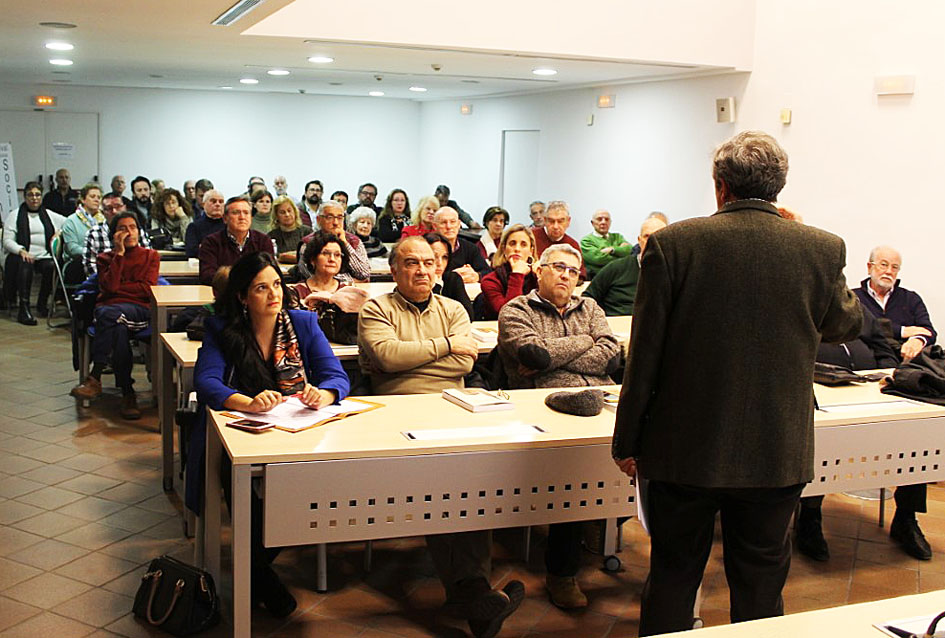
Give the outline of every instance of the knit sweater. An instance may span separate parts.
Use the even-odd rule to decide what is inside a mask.
[[[476,358],[468,355],[451,354],[448,337],[470,335],[470,325],[468,315],[460,303],[438,295],[431,295],[428,305],[422,310],[407,300],[395,288],[394,292],[367,300],[360,312],[358,326],[359,363],[363,372],[370,375],[375,394],[437,393],[444,389],[464,387],[463,377],[472,370]]]
[[[588,273],[591,277],[595,276],[602,268],[620,258],[629,256],[634,248],[620,233],[608,233],[606,237],[601,236],[594,231],[581,239],[580,245]],[[613,251],[609,253],[603,253],[604,248],[612,247]]]
[[[612,361],[621,355],[621,346],[613,334],[602,310],[593,299],[573,296],[563,315],[549,302],[538,295],[538,290],[507,302],[499,314],[499,332],[498,341],[499,353],[512,388],[585,386],[613,384],[607,372]],[[531,343],[547,350],[551,358],[551,364],[548,369],[526,377],[519,372],[518,348]]]
[[[98,306],[122,303],[131,303],[148,307],[150,302],[150,287],[157,284],[161,257],[157,251],[137,246],[133,248],[126,248],[124,255],[120,255],[111,250],[97,255],[97,270],[100,293],[97,302]]]
[[[861,286],[853,290],[863,307],[876,317],[889,319],[894,336],[902,340],[902,326],[918,326],[926,328],[932,333],[931,337],[925,337],[926,345],[934,345],[937,334],[932,324],[927,308],[920,296],[916,292],[900,287],[900,280],[896,280],[893,290],[889,294],[884,309],[873,299],[868,290],[870,280],[867,278],[861,281]]]
[[[256,252],[267,252],[273,255],[273,242],[268,236],[250,229],[243,247],[238,246],[230,236],[228,230],[224,229],[205,238],[199,247],[199,279],[201,284],[209,285],[220,266],[232,266],[245,254]]]
[[[607,316],[625,316],[633,314],[636,291],[640,270],[638,256],[632,255],[617,260],[607,265],[597,273],[583,293],[584,297],[593,298],[603,309]]]

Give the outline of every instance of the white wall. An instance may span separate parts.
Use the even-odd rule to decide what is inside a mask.
[[[106,186],[112,175],[122,173],[129,183],[136,174],[165,179],[167,184],[179,189],[186,179],[208,177],[228,196],[244,192],[249,175],[262,175],[271,187],[274,175],[281,173],[287,176],[291,196],[299,197],[306,181],[320,178],[329,193],[338,189],[347,191],[354,202],[358,185],[367,180],[378,184],[380,204],[390,189],[401,186],[412,193],[418,189],[416,169],[419,105],[408,100],[379,100],[371,98],[173,90],[0,85],[0,109],[24,107],[36,93],[52,93],[58,97],[57,111],[99,112],[101,178]]]

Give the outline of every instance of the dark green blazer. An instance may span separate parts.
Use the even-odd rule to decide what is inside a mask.
[[[862,323],[861,307],[844,279],[845,245],[838,236],[779,217],[774,206],[760,200],[741,200],[729,203],[712,216],[681,221],[650,236],[644,253],[636,300],[629,358],[616,417],[613,452],[616,458],[637,457],[640,474],[649,479],[703,487],[781,487],[813,480],[813,369],[818,342],[840,342],[856,338]]]

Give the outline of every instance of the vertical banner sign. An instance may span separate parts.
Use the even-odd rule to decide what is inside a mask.
[[[13,210],[17,210],[19,205],[16,190],[16,183],[14,169],[12,150],[12,144],[9,142],[0,142],[0,220],[5,220],[6,216]]]

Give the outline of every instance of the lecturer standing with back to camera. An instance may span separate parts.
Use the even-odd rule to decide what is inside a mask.
[[[845,245],[838,236],[782,218],[774,203],[786,181],[788,157],[773,138],[761,132],[743,132],[720,145],[712,159],[717,213],[676,223],[651,236],[643,253],[629,357],[616,419],[612,456],[622,470],[650,481],[646,509],[651,537],[650,571],[642,597],[640,636],[692,629],[694,600],[711,549],[716,511],[721,513],[725,569],[731,595],[732,623],[783,614],[782,591],[790,564],[789,524],[804,485],[812,480],[814,443],[812,375],[818,343],[855,339],[862,322],[860,306],[844,279]]]

